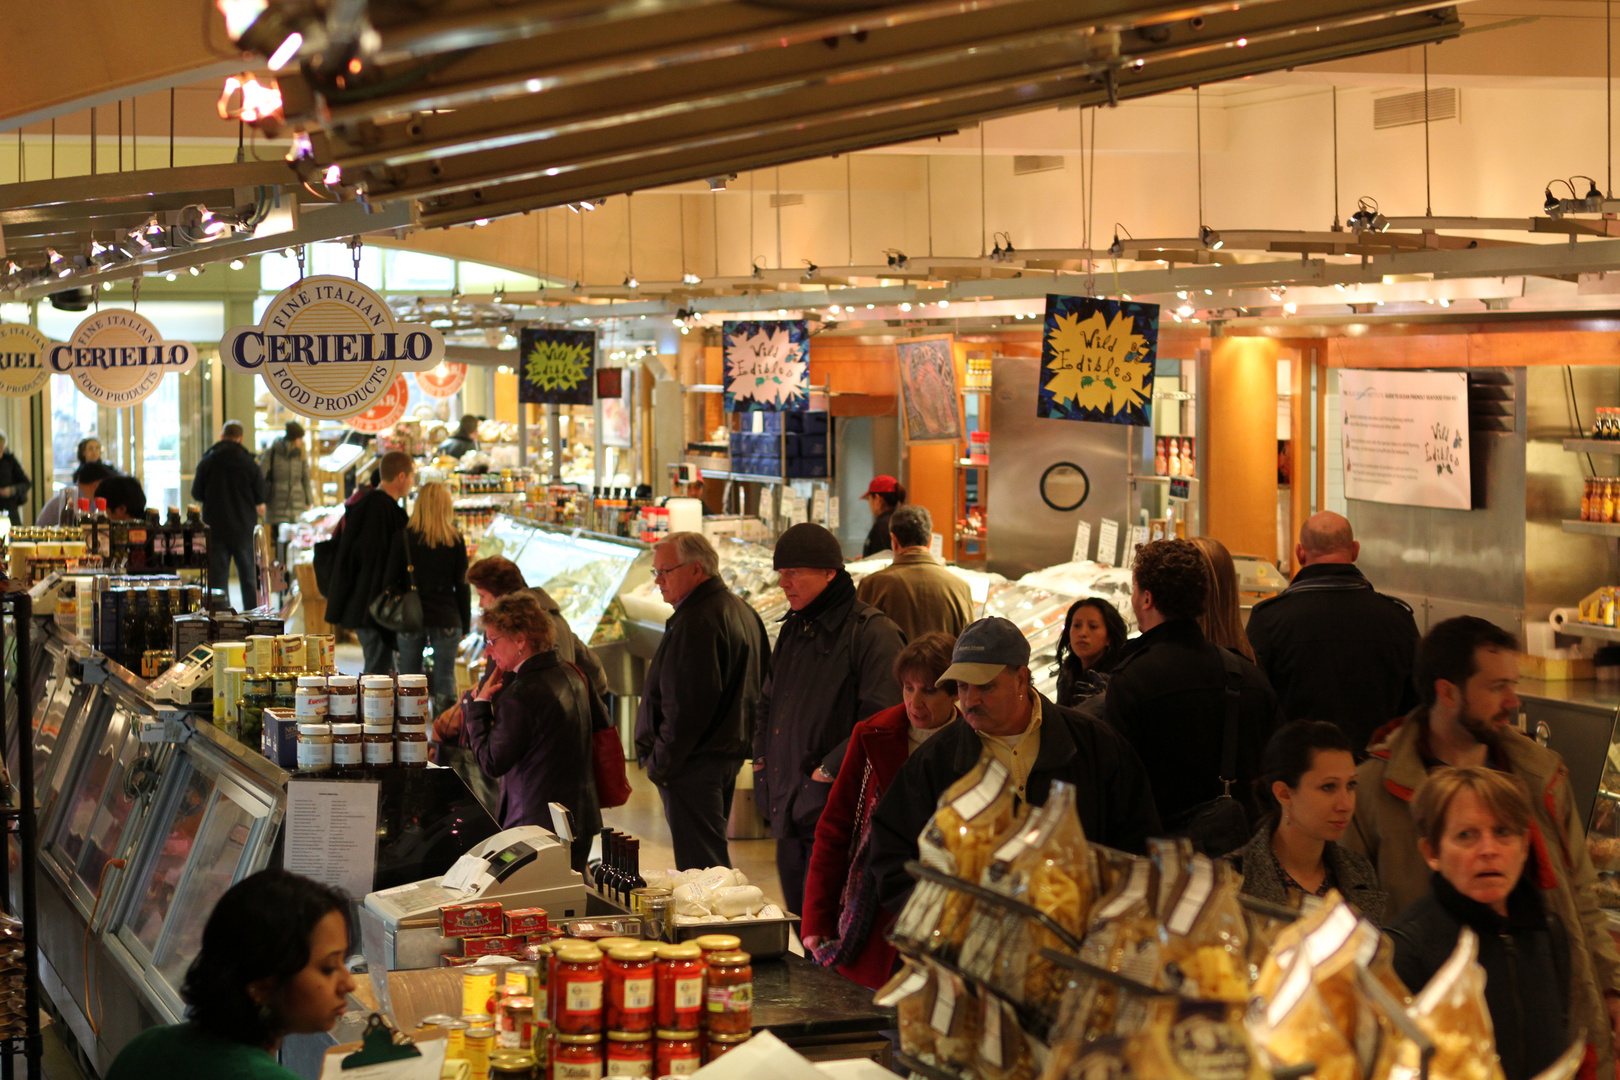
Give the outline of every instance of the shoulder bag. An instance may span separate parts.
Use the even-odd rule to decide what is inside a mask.
[[[1239,712],[1242,672],[1234,655],[1220,646],[1214,646],[1219,653],[1226,674],[1220,781],[1223,785],[1222,794],[1189,810],[1172,829],[1174,833],[1191,839],[1198,851],[1213,859],[1243,847],[1250,838],[1249,823],[1242,802],[1231,796],[1230,789],[1236,777]]]
[[[401,533],[407,560],[407,570],[410,582],[408,589],[402,592],[391,587],[376,597],[367,608],[372,620],[385,629],[398,633],[413,633],[421,631],[424,626],[424,615],[420,595],[417,588],[407,526]]]
[[[609,717],[603,704],[588,679],[578,665],[571,661],[564,661],[581,679],[591,710],[591,752],[593,771],[599,808],[610,809],[622,806],[628,802],[632,789],[627,772],[624,753],[618,730]]]

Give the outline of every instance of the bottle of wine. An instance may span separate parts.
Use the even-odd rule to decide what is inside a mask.
[[[610,896],[609,880],[611,873],[612,830],[604,826],[600,831],[600,843],[601,851],[594,882],[596,890],[605,897]]]
[[[91,500],[80,498],[79,503],[78,525],[83,539],[85,556],[95,556],[99,549],[99,533],[97,524],[94,517]]]
[[[186,549],[184,529],[180,517],[179,507],[170,506],[164,528],[165,545],[163,566],[168,569],[177,569],[186,565]]]
[[[144,573],[148,568],[148,529],[151,511],[147,511],[143,517],[132,519],[125,523],[125,531],[126,569],[132,573]]]
[[[207,526],[203,523],[199,506],[193,505],[188,508],[185,525],[185,533],[186,567],[207,569],[209,563]]]
[[[109,518],[108,528],[109,534],[110,565],[118,572],[127,572],[128,564],[129,533],[130,519],[113,520]]]
[[[637,889],[646,888],[648,884],[639,871],[640,851],[640,840],[635,838],[629,838],[627,842],[627,905],[633,909],[633,891]]]

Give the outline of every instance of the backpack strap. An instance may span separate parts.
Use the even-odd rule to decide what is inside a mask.
[[[1236,778],[1239,711],[1242,674],[1237,658],[1229,649],[1216,645],[1216,649],[1220,656],[1226,675],[1224,691],[1225,699],[1220,780],[1223,785],[1222,797],[1231,797],[1230,789]]]

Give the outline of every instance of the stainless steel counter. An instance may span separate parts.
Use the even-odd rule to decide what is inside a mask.
[[[1561,755],[1569,769],[1571,782],[1581,820],[1589,824],[1606,760],[1615,737],[1615,722],[1620,710],[1620,685],[1599,683],[1593,680],[1551,682],[1524,678],[1518,688],[1526,732]]]

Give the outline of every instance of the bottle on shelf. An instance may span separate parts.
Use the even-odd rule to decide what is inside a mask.
[[[632,837],[627,839],[626,866],[627,879],[626,894],[626,906],[631,907],[632,894],[634,890],[648,887],[646,881],[639,871],[640,852],[640,840]]]
[[[84,551],[87,556],[96,554],[99,547],[99,527],[94,517],[91,499],[80,498],[79,502],[78,525],[84,545]]]
[[[148,528],[150,517],[149,510],[146,515],[125,522],[125,566],[128,571],[134,573],[145,573],[148,568]]]
[[[598,892],[605,896],[611,895],[609,880],[612,873],[611,855],[613,829],[604,826],[600,831],[601,853],[594,881],[595,886]]]
[[[129,531],[130,523],[128,519],[113,520],[108,518],[110,566],[120,572],[127,572],[129,557]]]
[[[208,545],[209,541],[208,528],[202,521],[200,507],[192,505],[188,508],[184,528],[186,559],[184,565],[193,568],[207,569],[209,563]]]
[[[164,547],[163,567],[167,569],[176,569],[185,566],[186,553],[185,536],[178,506],[170,506],[163,529]]]

